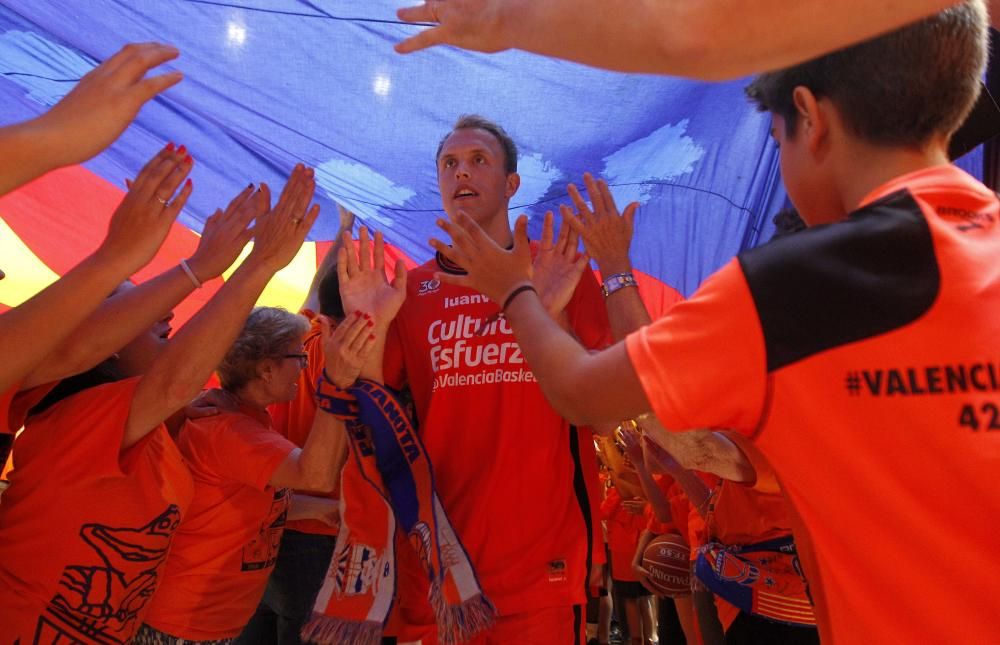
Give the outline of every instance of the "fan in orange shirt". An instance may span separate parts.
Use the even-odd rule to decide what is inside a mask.
[[[257,606],[274,563],[286,519],[296,517],[296,503],[289,508],[290,489],[330,491],[339,472],[333,466],[344,459],[343,422],[327,412],[318,411],[302,449],[272,429],[267,406],[295,398],[300,374],[309,356],[302,351],[302,340],[310,326],[305,318],[277,308],[259,307],[253,311],[217,369],[222,387],[237,403],[237,410],[188,422],[179,433],[178,445],[194,477],[194,495],[191,507],[178,529],[160,585],[135,642],[140,643],[226,640],[238,636]],[[371,317],[357,312],[334,330],[326,319],[321,319],[325,363],[321,370],[343,388],[354,382],[374,344]],[[336,516],[335,508],[311,519]]]
[[[646,523],[643,513],[645,499],[633,499],[623,500],[615,487],[610,487],[600,510],[606,525],[612,583],[615,599],[622,602],[629,633],[633,643],[641,644],[652,639],[653,624],[651,608],[648,603],[649,593],[638,580],[631,566],[632,557]]]
[[[220,344],[236,337],[243,318],[274,273],[293,259],[318,211],[305,212],[314,186],[310,171],[299,166],[293,174],[276,208],[271,209],[266,188],[254,195],[245,190],[216,221],[215,231],[228,241],[215,248],[220,254],[209,262],[223,269],[236,258],[245,242],[250,221],[256,219],[256,243],[253,251],[212,299],[168,342],[170,314],[162,310],[179,292],[190,292],[171,272],[139,287],[123,286],[112,305],[125,308],[92,336],[99,337],[111,328],[126,329],[150,314],[162,319],[132,339],[98,367],[59,384],[38,407],[15,442],[11,484],[0,507],[0,639],[6,642],[128,642],[134,635],[162,573],[164,560],[179,522],[191,499],[191,475],[162,422],[197,394],[224,352]]]
[[[183,148],[176,150],[171,142],[143,169],[129,193],[110,219],[108,232],[99,248],[52,284],[22,304],[0,315],[0,355],[5,356],[0,371],[0,466],[5,463],[14,432],[20,428],[23,419],[8,419],[8,407],[16,392],[33,386],[24,382],[41,363],[57,367],[49,381],[85,371],[132,338],[128,336],[110,350],[89,355],[79,362],[65,361],[56,356],[59,350],[70,344],[87,353],[74,332],[97,309],[113,289],[149,262],[158,250],[191,191],[188,185],[173,197],[193,163]],[[83,77],[71,91],[45,114],[29,121],[0,127],[0,196],[54,169],[86,161],[112,143],[130,124],[144,104],[182,79],[179,71],[145,78],[150,70],[180,55],[176,47],[155,43],[128,45]]]
[[[643,427],[647,434],[642,443],[647,461],[673,476],[690,498],[699,501],[693,505],[703,519],[704,535],[697,546],[692,543],[693,555],[698,555],[698,564],[695,568],[702,586],[720,590],[716,598],[718,615],[727,643],[771,642],[808,645],[819,641],[811,606],[804,594],[805,582],[797,565],[793,567],[791,590],[785,589],[777,578],[771,585],[769,606],[742,611],[732,604],[742,599],[728,594],[732,591],[706,566],[706,556],[715,551],[735,551],[757,548],[774,555],[764,557],[761,571],[767,570],[767,561],[774,561],[772,575],[779,575],[778,561],[794,555],[794,542],[791,536],[791,517],[770,465],[753,447],[734,435],[703,431],[672,435],[666,432],[652,419],[645,419]],[[652,441],[650,435],[659,438],[681,454],[687,463],[696,463],[705,473],[724,473],[729,478],[719,477],[715,486],[710,486],[679,462],[672,453]],[[711,633],[712,611],[702,611],[699,606],[699,621],[705,634]]]

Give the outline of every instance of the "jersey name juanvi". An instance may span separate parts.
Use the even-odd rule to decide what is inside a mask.
[[[441,316],[431,320],[425,331],[431,368],[434,373],[433,390],[445,387],[510,383],[534,382],[534,376],[526,364],[511,327],[506,319],[489,315],[496,308],[489,300],[479,295],[441,296]]]

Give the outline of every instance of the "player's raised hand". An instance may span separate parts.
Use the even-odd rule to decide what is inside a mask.
[[[135,118],[142,106],[154,97],[183,79],[182,73],[177,71],[146,77],[150,70],[179,56],[179,52],[174,46],[158,43],[129,44],[84,76],[76,86],[59,102],[34,122],[38,133],[52,144],[46,147],[52,157],[52,167],[81,163],[97,154],[117,139]]]
[[[362,226],[359,231],[359,241],[356,251],[349,232],[342,233],[342,243],[338,252],[337,268],[340,293],[345,311],[357,311],[370,314],[380,329],[385,329],[395,317],[405,299],[407,274],[404,262],[400,259],[395,262],[393,281],[389,281],[385,272],[385,256],[384,239],[381,232],[375,232],[373,246],[367,227]]]
[[[584,173],[584,182],[592,202],[589,206],[573,183],[568,186],[568,191],[576,211],[565,205],[559,206],[563,219],[570,222],[574,230],[583,240],[587,252],[597,263],[602,273],[606,277],[613,274],[630,272],[632,268],[629,257],[629,251],[634,229],[634,216],[639,204],[635,202],[628,204],[623,212],[619,212],[607,183],[603,179],[597,180],[589,173]]]
[[[294,169],[276,205],[270,209],[270,193],[266,184],[261,184],[259,195],[254,198],[263,199],[267,207],[264,213],[257,218],[254,235],[254,248],[245,262],[252,263],[259,263],[272,272],[276,272],[290,263],[300,248],[305,238],[319,214],[319,204],[309,205],[315,190],[314,171],[299,163]]]
[[[514,248],[509,251],[500,247],[463,211],[459,211],[453,221],[438,219],[436,223],[452,238],[451,247],[436,238],[430,240],[431,246],[466,271],[466,275],[438,272],[434,276],[443,282],[464,286],[479,291],[498,304],[503,305],[508,295],[521,285],[531,284],[533,274],[531,253],[527,233],[527,217],[523,215],[516,220],[514,232]]]
[[[114,263],[120,263],[129,275],[147,264],[159,249],[171,227],[194,188],[189,180],[185,181],[193,166],[193,160],[183,146],[175,148],[173,144],[168,144],[147,163],[130,186],[129,190],[111,217],[107,235],[97,252],[98,257],[103,257]]]
[[[510,0],[426,0],[422,5],[398,9],[397,15],[401,20],[412,23],[430,23],[432,26],[397,44],[395,48],[398,53],[409,53],[437,45],[451,45],[482,52],[496,52],[513,47],[507,32],[514,24],[506,18],[511,12],[503,5]]]
[[[589,264],[589,257],[577,251],[579,237],[565,217],[562,221],[558,235],[554,240],[554,219],[551,211],[545,215],[540,246],[533,263],[533,283],[544,306],[553,317],[558,317],[569,303],[584,271]]]

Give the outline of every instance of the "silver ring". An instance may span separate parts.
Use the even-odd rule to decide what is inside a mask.
[[[168,200],[163,199],[158,196],[156,196],[157,201],[159,201],[162,205],[166,206],[168,204]]]

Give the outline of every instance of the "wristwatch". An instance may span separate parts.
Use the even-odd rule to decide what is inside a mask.
[[[637,283],[632,273],[619,273],[610,276],[603,281],[601,289],[604,296],[606,298],[613,293],[625,287],[637,287]]]

